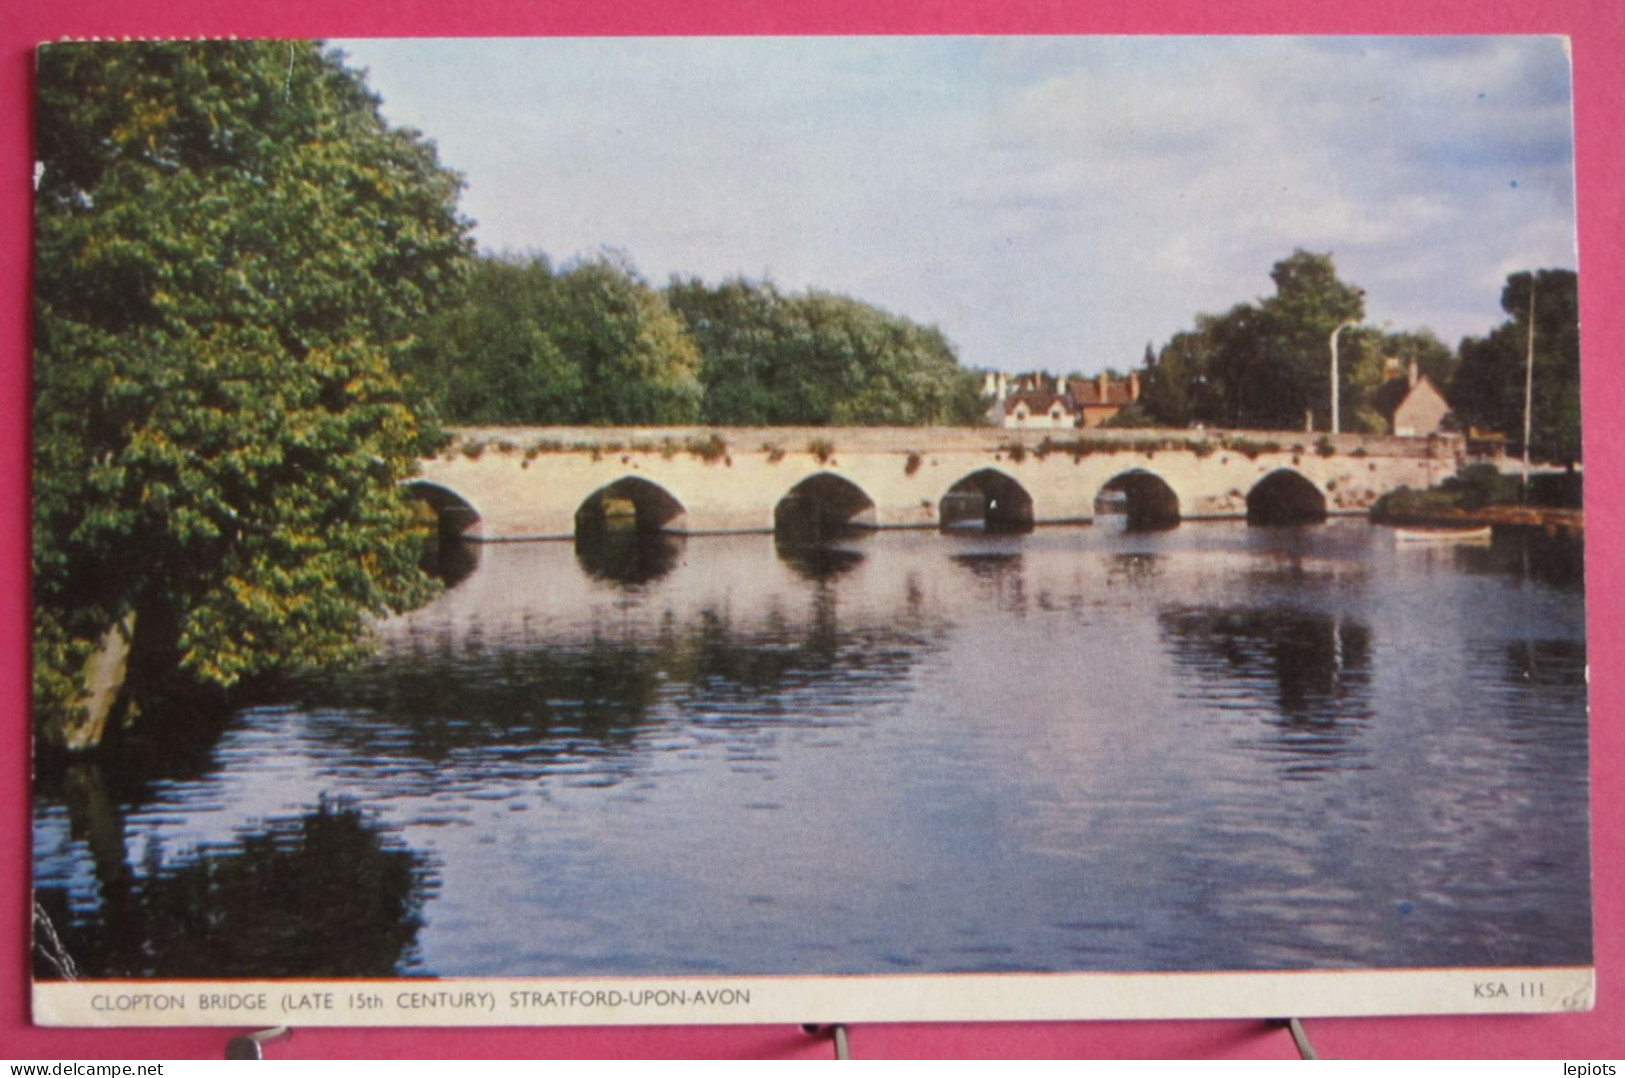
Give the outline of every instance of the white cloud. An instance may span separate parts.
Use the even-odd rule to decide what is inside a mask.
[[[1504,274],[1517,268],[1575,264],[1567,55],[1557,38],[1337,39],[949,38],[345,42],[396,120],[424,129],[470,181],[466,204],[488,249],[544,249],[558,260],[607,245],[626,249],[653,280],[672,274],[772,276],[783,285],[843,291],[942,327],[972,365],[1095,369],[1136,363],[1147,340],[1160,341],[1205,313],[1269,292],[1268,268],[1296,247],[1335,252],[1342,276],[1367,288],[1369,318],[1401,327],[1431,326],[1447,340],[1493,327]]]

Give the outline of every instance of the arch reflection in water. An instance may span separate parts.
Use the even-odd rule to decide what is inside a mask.
[[[1289,608],[1170,609],[1159,615],[1159,630],[1188,688],[1181,694],[1222,712],[1240,712],[1261,718],[1273,732],[1259,746],[1278,759],[1284,779],[1310,779],[1355,765],[1359,758],[1358,738],[1371,714],[1371,632],[1363,623],[1322,613]]]
[[[775,553],[780,560],[803,578],[818,582],[832,581],[846,575],[863,562],[864,556],[860,551],[829,543],[799,542],[776,535],[775,540]]]
[[[588,529],[578,528],[574,543],[577,564],[593,579],[629,585],[647,584],[668,575],[680,562],[687,538],[658,531],[648,531],[633,527],[599,527]]]
[[[1248,524],[1265,526],[1319,523],[1326,520],[1328,513],[1325,496],[1312,482],[1293,470],[1282,468],[1268,474],[1252,487],[1246,497]]]
[[[325,800],[301,816],[274,818],[224,844],[203,847],[170,861],[150,845],[146,864],[111,875],[98,867],[99,902],[87,909],[63,888],[41,887],[37,897],[82,976],[97,977],[230,978],[332,978],[397,976],[413,973],[419,964],[416,949],[424,904],[439,884],[428,857],[407,847],[356,806]]]
[[[1137,531],[1164,530],[1179,526],[1181,517],[1178,496],[1160,476],[1144,469],[1135,469],[1116,476],[1104,484],[1094,504],[1097,516],[1123,515],[1128,530]]]
[[[470,577],[479,566],[481,558],[481,544],[465,540],[437,543],[433,561],[425,566],[427,571],[449,588]]]
[[[829,472],[822,472],[799,482],[776,504],[774,512],[774,533],[780,545],[798,545],[815,544],[872,530],[876,523],[876,507],[874,502],[856,483]]]
[[[1034,523],[1033,499],[1019,481],[997,469],[986,468],[967,475],[951,486],[939,503],[939,520],[944,531],[977,530],[1003,532],[1024,532],[1032,530]]]

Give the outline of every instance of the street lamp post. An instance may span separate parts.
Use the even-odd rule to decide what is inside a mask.
[[[1330,422],[1331,434],[1340,434],[1339,405],[1339,368],[1338,337],[1343,329],[1359,325],[1361,320],[1346,320],[1333,330],[1330,337],[1331,375],[1331,409]]]
[[[1522,471],[1521,482],[1521,500],[1527,503],[1530,462],[1530,444],[1532,433],[1532,380],[1534,357],[1535,329],[1535,277],[1531,273],[1531,293],[1529,301],[1529,320],[1527,340],[1526,372],[1524,410]]]

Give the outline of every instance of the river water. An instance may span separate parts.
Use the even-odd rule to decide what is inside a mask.
[[[34,825],[37,891],[84,971],[104,976],[729,974],[1048,970],[1210,970],[1586,964],[1591,958],[1584,618],[1578,552],[1510,533],[1490,545],[1397,546],[1390,531],[1351,519],[1290,529],[1213,522],[1142,534],[1111,526],[1044,529],[1026,535],[882,533],[815,549],[784,550],[767,535],[485,546],[469,553],[478,565],[430,607],[378,625],[379,653],[357,670],[297,677],[180,760],[143,766],[136,778],[83,767],[39,787]]]

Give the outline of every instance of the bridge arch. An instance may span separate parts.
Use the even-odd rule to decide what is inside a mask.
[[[964,476],[947,489],[938,503],[938,517],[941,527],[948,529],[979,527],[988,531],[1027,531],[1033,528],[1035,516],[1032,496],[1018,480],[999,469],[983,468]]]
[[[1094,503],[1096,517],[1118,513],[1126,517],[1126,526],[1131,530],[1160,530],[1176,527],[1181,521],[1181,504],[1178,494],[1166,480],[1152,471],[1142,468],[1136,468],[1117,474],[1101,486]]]
[[[481,514],[463,495],[449,487],[426,479],[413,479],[401,484],[406,490],[433,511],[436,519],[439,540],[443,546],[466,536],[478,536],[480,532]]]
[[[773,529],[776,535],[785,539],[816,542],[858,529],[874,529],[877,525],[877,507],[870,495],[848,478],[828,471],[821,471],[798,482],[776,502],[773,512]]]
[[[641,476],[627,475],[595,490],[580,504],[575,515],[575,531],[577,536],[613,530],[633,530],[647,534],[665,531],[681,531],[686,520],[686,510],[680,501],[663,487]]]
[[[1293,469],[1281,468],[1266,474],[1248,492],[1246,498],[1248,525],[1286,525],[1323,522],[1328,516],[1327,500],[1323,491],[1309,479]]]

